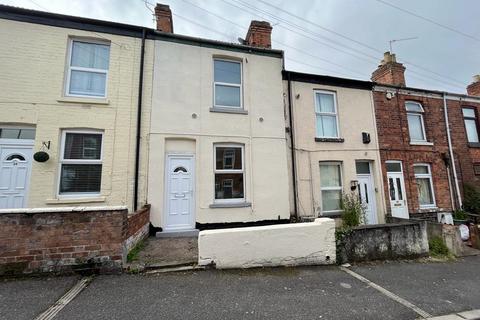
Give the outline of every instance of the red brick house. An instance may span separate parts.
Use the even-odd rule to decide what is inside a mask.
[[[406,218],[413,217],[435,219],[443,212],[451,212],[462,205],[464,183],[480,186],[480,145],[478,140],[479,134],[480,94],[480,79],[469,86],[468,95],[457,94],[407,87],[404,75],[405,67],[396,61],[395,55],[387,52],[380,66],[372,73],[372,79],[375,83],[373,93],[379,139],[379,144],[388,214],[395,217]],[[446,133],[450,127],[450,136]]]

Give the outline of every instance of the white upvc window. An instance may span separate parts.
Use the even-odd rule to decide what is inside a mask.
[[[436,206],[432,179],[431,168],[429,164],[414,164],[414,171],[417,187],[418,192],[418,196],[420,208],[435,208]]]
[[[322,206],[321,210],[323,215],[333,214],[338,213],[342,211],[341,204],[343,190],[342,177],[342,166],[340,162],[320,162],[320,177],[321,199]]]
[[[215,58],[213,61],[214,63],[214,82],[213,86],[214,94],[214,108],[222,108],[243,109],[242,85],[243,81],[242,70],[242,63],[239,61]]]
[[[410,140],[412,142],[426,142],[426,136],[423,116],[424,110],[421,104],[416,102],[406,102],[405,105],[407,113],[407,117],[409,130]]]
[[[65,96],[97,98],[106,98],[109,65],[110,47],[109,43],[99,41],[70,39],[69,44],[68,65],[65,92]]]
[[[103,147],[103,132],[97,131],[75,130],[64,130],[62,134],[60,161],[58,194],[62,197],[77,196],[98,196],[100,193],[102,169]]]
[[[315,100],[316,128],[316,138],[339,138],[338,123],[338,118],[336,96],[336,92],[315,90],[314,92]]]
[[[216,203],[224,203],[245,202],[245,177],[244,154],[244,146],[240,144],[214,144],[214,158],[215,200]]]
[[[479,143],[479,138],[476,113],[475,109],[473,108],[464,107],[462,110],[467,135],[467,139],[469,143]]]

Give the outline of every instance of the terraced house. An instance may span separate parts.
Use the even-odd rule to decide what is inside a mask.
[[[407,87],[404,75],[405,67],[397,61],[395,56],[387,52],[379,67],[372,75],[372,80],[376,83],[373,90],[385,188],[388,213],[394,217],[411,218],[441,219],[443,214],[462,207],[464,190],[467,185],[479,187],[479,168],[480,158],[478,138],[479,85],[478,78],[467,88],[468,94],[459,94]]]
[[[144,28],[108,22],[22,9],[1,5],[0,10],[0,70],[2,70],[0,100],[0,208],[14,208],[60,206],[83,206],[124,205],[131,210],[139,204],[145,204],[144,188],[136,191],[145,175],[144,167],[139,161],[145,162],[145,152],[137,162],[136,145],[141,140],[141,149],[146,150],[146,131],[138,132],[139,93],[149,97],[151,81],[145,81],[141,89],[140,76],[151,80],[153,59],[152,42],[141,39],[145,33]],[[144,110],[148,110],[149,99],[143,99]],[[140,67],[143,60],[145,73]],[[142,139],[136,140],[137,132]]]
[[[253,21],[243,44],[234,44],[177,35],[173,33],[172,16],[168,6],[158,5],[155,9],[158,33],[155,42],[155,55],[150,135],[149,162],[148,201],[151,205],[151,223],[165,234],[173,232],[187,232],[200,228],[234,225],[286,222],[290,218],[289,203],[288,175],[284,121],[282,77],[283,51],[271,49],[271,27],[267,22]]]
[[[345,194],[352,194],[360,199],[365,208],[366,223],[373,224],[385,222],[385,213],[382,174],[372,93],[373,82],[285,71],[283,76],[288,118],[286,123],[289,133],[289,165],[292,172],[290,176],[292,211],[296,211],[298,220],[310,219],[320,216],[339,218],[342,213],[342,199]]]

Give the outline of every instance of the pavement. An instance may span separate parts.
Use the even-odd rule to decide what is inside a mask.
[[[392,262],[353,266],[345,270],[337,266],[321,267],[279,268],[236,270],[213,270],[167,273],[152,275],[125,275],[96,276],[85,289],[70,291],[56,306],[57,316],[43,319],[251,319],[414,319],[448,315],[447,319],[474,319],[480,307],[480,256],[462,258],[453,262]],[[50,306],[79,281],[79,277],[61,277],[57,278],[11,280],[0,282],[0,319],[32,319]],[[463,312],[473,310],[469,317]],[[80,292],[75,297],[71,291]]]

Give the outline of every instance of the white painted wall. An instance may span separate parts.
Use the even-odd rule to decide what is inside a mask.
[[[257,267],[334,264],[336,260],[335,231],[335,223],[333,219],[327,218],[318,218],[314,222],[254,227],[211,230],[207,230],[199,232],[199,265],[208,265],[214,263],[217,268],[246,268]]]
[[[220,223],[286,219],[290,218],[289,207],[288,170],[287,166],[282,79],[282,58],[162,41],[155,41],[155,57],[149,151],[148,201],[151,205],[151,221],[155,227],[166,227],[163,215],[165,200],[165,161],[167,153],[186,154],[195,154],[195,192],[194,207],[195,221],[199,223]],[[233,208],[211,208],[214,201],[214,151],[213,147],[215,143],[235,143],[244,145],[245,181],[246,201],[252,206]],[[219,56],[243,61],[243,94],[244,108],[249,114],[218,113],[209,111],[213,106],[213,58]]]

